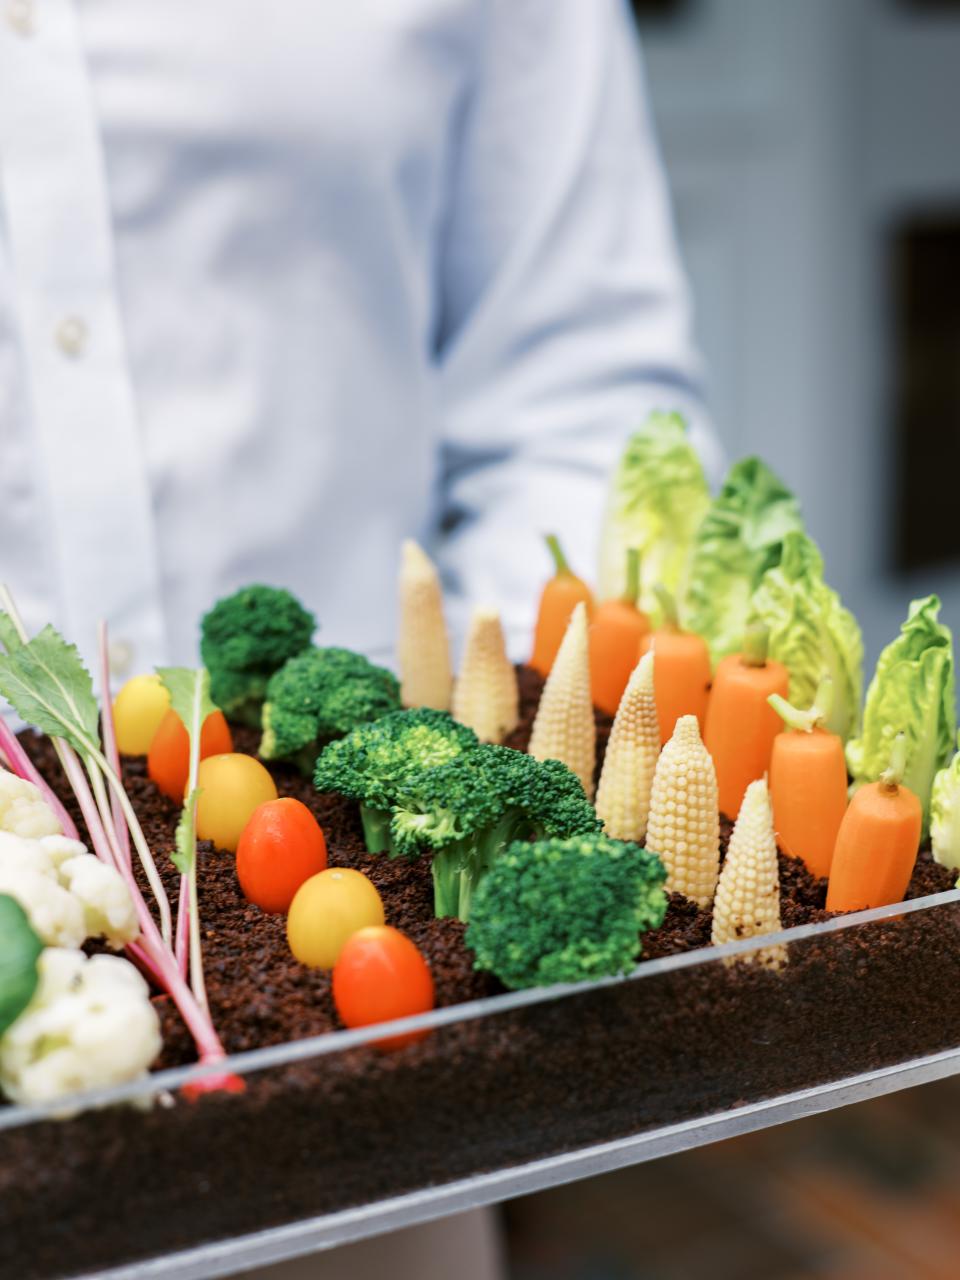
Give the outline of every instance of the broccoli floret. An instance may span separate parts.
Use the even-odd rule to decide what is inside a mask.
[[[475,968],[492,971],[507,987],[515,989],[605,977],[628,971],[641,951],[641,933],[662,923],[666,911],[665,870],[659,858],[636,845],[595,833],[566,839],[546,839],[533,844],[513,843],[497,860],[476,891],[465,941],[475,954]]]
[[[392,712],[369,724],[359,726],[341,739],[326,746],[317,760],[314,778],[317,789],[322,792],[336,792],[360,802],[367,847],[372,852],[383,852],[389,847],[390,811],[403,786],[413,775],[445,763],[462,752],[476,747],[479,741],[472,730],[454,721],[448,713],[426,708]]]
[[[398,709],[400,704],[399,683],[392,673],[371,663],[360,654],[342,648],[310,648],[288,660],[269,680],[262,716],[263,732],[259,755],[268,760],[291,759],[301,764],[307,773],[314,766],[319,743],[342,737],[358,725],[369,722]]]
[[[212,698],[230,719],[259,727],[261,709],[269,679],[287,660],[307,647],[316,628],[316,620],[291,593],[283,589],[254,583],[218,601],[204,617],[201,624],[201,652],[204,664],[210,673]]]
[[[436,915],[468,919],[474,891],[505,848],[514,841],[597,832],[601,825],[577,777],[559,761],[541,762],[528,755],[505,747],[485,744],[463,753],[448,763],[413,776],[392,805],[389,851],[392,855],[416,856],[431,850]]]

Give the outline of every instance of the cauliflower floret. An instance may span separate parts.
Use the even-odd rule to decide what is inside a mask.
[[[79,952],[48,947],[38,961],[39,983],[31,1003],[0,1039],[0,1087],[10,1100],[27,1104],[48,1101],[73,1092],[119,1084],[143,1076],[161,1049],[159,1021],[149,998],[149,988],[133,965],[120,957],[97,955],[89,959]]]
[[[82,903],[58,883],[54,874],[35,869],[26,863],[29,851],[21,851],[19,864],[12,859],[0,858],[0,893],[8,894],[18,902],[28,916],[31,926],[43,942],[49,946],[80,947],[88,936]]]
[[[86,852],[61,862],[58,869],[60,881],[83,907],[87,937],[102,936],[111,947],[118,950],[138,936],[139,930],[136,912],[129,889],[117,871]]]
[[[79,841],[60,834],[42,837],[37,841],[49,859],[54,868],[59,871],[61,864],[68,859],[87,853],[86,846]]]
[[[110,946],[120,949],[139,935],[136,914],[129,888],[117,871],[86,852],[84,844],[61,835],[53,835],[34,840],[0,831],[0,891],[15,897],[27,914],[34,929],[45,943],[52,946],[79,947],[87,938],[103,936]]]
[[[61,824],[37,787],[32,783],[0,768],[0,830],[34,839],[62,833]]]

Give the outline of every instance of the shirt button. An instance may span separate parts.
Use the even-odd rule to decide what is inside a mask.
[[[26,37],[34,35],[34,5],[33,0],[7,0],[6,15],[9,26],[19,35]]]
[[[79,358],[83,353],[87,344],[88,332],[86,323],[79,316],[67,316],[59,325],[56,332],[56,341],[62,353],[72,358]]]

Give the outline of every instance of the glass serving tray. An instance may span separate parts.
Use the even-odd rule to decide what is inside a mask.
[[[24,1279],[69,1276],[194,1278],[222,1275],[684,1149],[945,1076],[960,1070],[960,892],[950,892],[772,935],[641,963],[628,978],[508,994],[389,1024],[389,1031],[426,1031],[421,1041],[390,1052],[375,1047],[383,1028],[341,1032],[233,1056],[227,1065],[247,1082],[243,1095],[209,1094],[191,1103],[178,1090],[208,1072],[195,1066],[156,1074],[143,1082],[76,1098],[72,1120],[53,1118],[65,1105],[0,1110],[0,1273]],[[779,968],[744,961],[773,948]],[[150,1106],[103,1107],[133,1100]]]

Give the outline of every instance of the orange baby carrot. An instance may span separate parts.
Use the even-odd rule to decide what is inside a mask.
[[[769,632],[761,624],[747,628],[741,653],[729,655],[720,661],[714,675],[704,727],[703,742],[715,762],[720,812],[733,819],[738,815],[748,784],[767,775],[775,739],[782,729],[781,719],[768,703],[770,695],[787,695],[790,675],[781,663],[768,659]]]
[[[592,614],[593,606],[592,594],[587,584],[574,574],[568,564],[556,536],[551,534],[545,539],[555,565],[555,575],[545,584],[541,597],[534,638],[534,645],[530,665],[545,678],[550,672],[574,609],[579,602],[586,603],[588,615]]]
[[[679,624],[676,604],[670,593],[659,584],[655,589],[663,614],[663,624],[640,640],[639,658],[653,646],[655,695],[661,740],[665,744],[672,736],[677,720],[684,715],[696,715],[702,731],[706,713],[711,679],[711,665],[707,645],[699,635],[681,630]]]
[[[842,738],[822,728],[832,709],[832,680],[827,675],[821,682],[811,708],[805,712],[798,711],[781,697],[771,695],[770,706],[781,716],[789,731],[778,735],[774,742],[770,767],[770,792],[778,843],[786,853],[803,861],[814,876],[825,879],[830,873],[838,834],[847,806],[847,773]]]
[[[902,900],[907,889],[919,849],[922,823],[922,806],[917,796],[900,782],[906,763],[905,735],[898,733],[892,748],[890,765],[877,782],[864,785],[854,794],[840,827],[831,868],[826,902],[827,910],[844,912],[892,904]]]
[[[650,621],[646,613],[639,609],[640,566],[639,553],[634,547],[627,551],[627,586],[623,597],[604,601],[597,607],[589,633],[591,688],[594,705],[611,715],[615,715],[630,676],[636,665],[640,640],[650,631]]]

